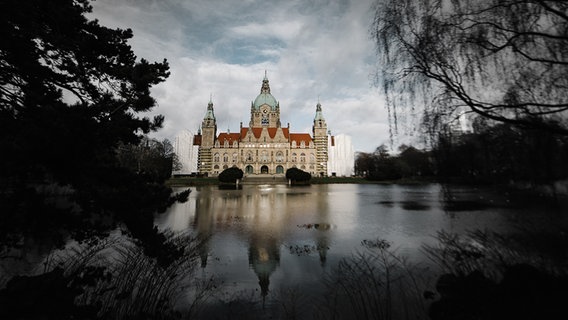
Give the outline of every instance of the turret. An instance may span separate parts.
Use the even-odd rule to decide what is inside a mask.
[[[210,99],[208,105],[207,110],[202,122],[202,136],[203,134],[202,146],[206,147],[210,147],[214,145],[216,134],[216,129],[217,129],[212,100]]]
[[[316,160],[317,164],[316,169],[317,173],[321,176],[327,176],[328,147],[327,126],[322,110],[319,100],[316,107],[316,114],[314,118],[313,127],[312,126],[313,134],[314,144],[316,148]]]
[[[201,125],[202,135],[201,146],[199,149],[198,161],[198,166],[199,172],[203,174],[208,174],[212,171],[211,164],[212,158],[211,149],[214,145],[216,137],[216,132],[217,128],[215,116],[213,107],[212,98],[210,98],[207,109],[206,113],[202,121],[202,127]]]

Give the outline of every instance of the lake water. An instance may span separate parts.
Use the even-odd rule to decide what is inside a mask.
[[[160,228],[176,231],[188,231],[207,241],[201,252],[201,277],[214,277],[222,283],[223,290],[228,294],[249,291],[269,298],[274,293],[292,286],[307,292],[322,290],[322,275],[334,268],[340,260],[364,249],[363,243],[380,239],[388,241],[393,249],[411,261],[428,263],[421,246],[436,244],[436,233],[441,230],[461,234],[476,230],[495,231],[501,233],[513,232],[529,224],[533,228],[549,224],[550,220],[558,217],[559,209],[501,191],[468,187],[454,187],[447,189],[438,184],[422,185],[391,185],[331,184],[294,187],[283,185],[245,185],[239,190],[223,190],[216,186],[193,187],[187,203],[176,204],[166,213],[157,217],[156,222]]]

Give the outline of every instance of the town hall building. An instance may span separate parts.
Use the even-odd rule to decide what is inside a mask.
[[[343,175],[351,175],[353,170],[354,154],[351,144],[350,137],[345,136],[341,139],[334,139],[329,133],[326,121],[323,115],[321,104],[317,103],[311,133],[303,132],[291,132],[290,123],[283,128],[280,117],[280,104],[271,93],[269,81],[265,74],[258,97],[251,102],[249,126],[243,126],[241,121],[239,132],[217,132],[217,122],[215,117],[213,101],[209,101],[206,112],[201,124],[201,129],[194,135],[190,147],[187,132],[185,138],[178,136],[174,147],[182,165],[182,170],[173,174],[189,174],[196,173],[211,176],[216,176],[225,169],[235,166],[243,170],[246,176],[255,175],[284,175],[287,169],[294,167],[310,173],[314,176]],[[346,155],[339,155],[333,152],[335,147],[335,140],[344,142],[340,149]],[[348,165],[339,165],[335,163],[330,163],[330,158],[346,161]],[[329,172],[329,168],[345,168],[342,173]]]

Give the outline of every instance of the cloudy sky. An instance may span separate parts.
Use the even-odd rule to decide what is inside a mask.
[[[166,82],[153,88],[153,94],[160,106],[154,110],[166,117],[164,128],[152,136],[160,139],[167,138],[171,140],[182,130],[197,132],[212,94],[218,130],[237,132],[241,121],[248,127],[251,101],[259,94],[265,69],[270,80],[271,92],[280,103],[282,125],[290,124],[292,132],[310,132],[318,97],[331,133],[351,135],[356,151],[370,152],[382,143],[389,143],[387,112],[384,100],[378,89],[373,87],[371,79],[375,68],[374,48],[368,32],[372,17],[371,0],[288,0],[284,1],[240,0],[98,0],[93,2],[93,13],[89,18],[96,18],[107,27],[132,28],[134,35],[131,44],[137,57],[159,62],[165,58],[169,61],[171,74]]]

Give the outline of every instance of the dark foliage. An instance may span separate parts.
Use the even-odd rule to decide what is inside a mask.
[[[0,44],[0,149],[0,240],[3,249],[19,245],[24,238],[33,237],[60,245],[70,235],[81,241],[94,235],[104,235],[121,223],[146,247],[148,253],[166,261],[177,250],[173,247],[160,249],[166,240],[153,227],[153,213],[163,211],[174,201],[187,197],[187,193],[173,196],[170,189],[162,185],[164,174],[135,170],[118,157],[119,146],[139,144],[143,134],[157,130],[163,122],[163,116],[157,116],[153,119],[138,117],[137,113],[151,110],[156,104],[150,93],[150,87],[164,81],[169,75],[167,62],[155,63],[137,59],[127,42],[132,36],[131,30],[110,29],[88,20],[84,15],[92,10],[87,0],[46,1],[42,0],[19,1],[7,0],[2,2],[0,9],[0,33],[3,40]]]
[[[220,182],[227,183],[236,183],[236,181],[243,178],[244,172],[240,169],[237,167],[232,167],[224,170],[219,174],[218,178]]]
[[[102,268],[94,268],[86,269],[82,275],[73,279],[64,275],[64,270],[56,267],[53,271],[36,276],[23,276],[15,277],[9,281],[5,289],[0,291],[0,318],[5,319],[96,319],[96,315],[98,310],[97,306],[78,306],[74,303],[77,296],[83,292],[83,286],[95,284],[91,281],[100,277],[97,273],[103,272]]]
[[[296,168],[288,168],[285,175],[287,179],[292,181],[293,182],[303,182],[301,183],[309,182],[311,179],[311,174],[300,169]]]
[[[359,153],[355,161],[356,170],[356,174],[363,176],[370,180],[377,181],[394,180],[398,180],[402,178],[412,178],[428,177],[432,175],[432,165],[429,152],[419,150],[411,146],[402,145],[399,149],[400,154],[396,156],[390,155],[386,146],[382,145],[378,147],[374,153]]]
[[[564,136],[560,136],[534,129],[522,129],[510,124],[497,124],[492,126],[486,125],[478,125],[474,133],[454,135],[450,133],[440,133],[435,147],[433,151],[439,176],[443,178],[459,178],[473,182],[506,183],[524,182],[535,184],[545,184],[568,178],[568,139]]]
[[[529,265],[520,264],[507,267],[502,280],[497,282],[486,277],[479,271],[474,271],[466,275],[443,274],[437,281],[436,289],[441,298],[431,305],[429,312],[431,320],[462,319],[551,319],[566,313],[565,302],[568,298],[568,294],[565,289],[568,284],[568,278],[550,275]]]
[[[179,162],[170,141],[166,139],[162,141],[145,137],[137,144],[120,144],[117,151],[118,160],[120,165],[140,175],[142,175],[153,181],[162,182],[171,177],[172,170],[179,167]]]
[[[403,118],[412,119],[418,108],[423,108],[426,118],[431,119],[441,118],[446,123],[465,114],[470,113],[495,121],[557,134],[568,135],[567,117],[568,105],[566,90],[568,83],[568,3],[564,1],[489,0],[483,1],[455,0],[425,1],[403,0],[376,0],[375,16],[371,32],[376,44],[379,70],[376,75],[377,83],[387,96],[389,116],[395,130],[399,127],[405,127],[397,123]]]

